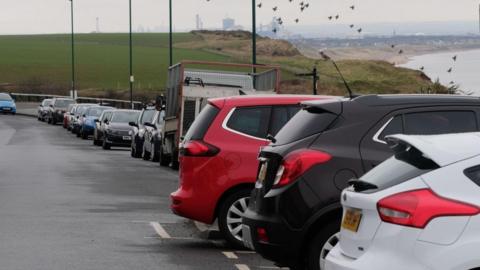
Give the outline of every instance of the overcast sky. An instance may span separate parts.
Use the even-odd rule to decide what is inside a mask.
[[[309,0],[295,0],[291,3],[286,0],[256,0],[264,5],[258,10],[258,23],[267,23],[276,15],[282,17],[286,26],[294,24],[294,19],[300,17],[299,25],[316,25],[328,23],[327,16],[340,14],[342,23],[393,22],[452,21],[469,21],[478,19],[478,0]],[[69,31],[70,13],[70,2],[66,0],[0,0],[0,34],[47,33],[64,33]],[[174,0],[174,22],[176,31],[195,28],[195,15],[200,14],[206,28],[220,28],[223,18],[227,16],[234,18],[238,24],[250,27],[251,15],[251,0],[180,0]],[[90,32],[95,30],[96,18],[100,18],[100,27],[102,32],[128,32],[128,0],[75,0],[75,26],[78,32]],[[133,4],[134,28],[136,29],[141,25],[145,28],[166,27],[168,23],[168,0],[132,0]],[[310,8],[301,13],[298,7],[301,1],[310,2]],[[274,14],[272,6],[278,6],[278,11]],[[355,10],[348,9],[352,4],[356,6]]]

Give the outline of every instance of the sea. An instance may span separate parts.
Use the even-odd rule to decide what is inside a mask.
[[[419,70],[422,66],[424,69],[424,73],[434,81],[438,78],[442,84],[447,85],[456,84],[462,90],[476,96],[480,96],[480,49],[473,50],[454,52],[446,52],[422,55],[413,57],[410,58],[410,61],[398,66]],[[456,61],[453,59],[456,55]]]

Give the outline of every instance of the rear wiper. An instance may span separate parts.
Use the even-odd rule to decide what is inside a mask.
[[[375,185],[358,179],[353,179],[348,182],[349,185],[353,186],[353,187],[356,192],[360,192],[374,189],[378,189],[378,186]]]

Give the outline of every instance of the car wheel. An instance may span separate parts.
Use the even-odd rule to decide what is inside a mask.
[[[103,140],[102,147],[104,150],[110,150],[111,146],[110,144],[105,141],[107,140]]]
[[[153,153],[151,153],[152,157],[152,159],[151,157],[152,162],[159,162],[159,154],[158,147],[159,146],[155,147],[155,143],[153,146]]]
[[[160,166],[165,167],[169,165],[170,161],[170,159],[163,153],[162,146],[159,152],[159,162]]]
[[[54,118],[53,117],[51,121],[52,125],[56,125],[57,123],[56,119]]]
[[[318,228],[318,232],[316,234],[312,239],[309,245],[306,264],[307,264],[307,269],[312,270],[325,270],[325,261],[328,254],[338,242],[338,233],[340,226],[340,221],[334,221],[329,223],[322,227]]]
[[[242,226],[242,219],[244,214],[248,207],[248,203],[250,198],[251,190],[246,189],[242,189],[232,194],[226,198],[221,206],[219,213],[218,220],[219,228],[223,236],[232,247],[241,249],[245,248],[243,243]]]
[[[86,132],[82,131],[81,134],[82,139],[87,140],[88,138],[88,134]]]
[[[131,156],[133,158],[135,158],[135,150],[132,146],[131,148],[131,152],[130,150]]]

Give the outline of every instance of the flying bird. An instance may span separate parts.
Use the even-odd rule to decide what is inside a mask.
[[[352,24],[351,23],[350,28],[354,28],[355,26],[356,25]]]
[[[340,17],[341,16],[337,14],[335,17],[335,18],[337,21]]]
[[[354,10],[355,8],[355,6],[353,5],[349,7],[351,8],[350,9]]]
[[[276,5],[274,8],[273,6],[273,10],[275,13],[278,9],[278,7]]]
[[[329,16],[328,19],[331,20],[333,19],[333,16]]]
[[[405,52],[402,50],[401,50],[397,53],[402,54]]]
[[[453,68],[450,68],[446,71],[449,73],[451,73],[453,70]]]
[[[361,33],[363,30],[364,29],[360,28],[356,31],[359,33]]]
[[[392,44],[391,47],[392,49],[396,47],[396,45]]]
[[[457,55],[456,55],[451,58],[455,61],[457,60]]]
[[[419,68],[421,69],[419,70],[424,71],[425,67],[423,66]]]
[[[295,18],[295,23],[298,23],[299,21],[298,17],[296,20]]]
[[[260,8],[262,7],[262,3],[260,3],[257,5],[259,9]]]

